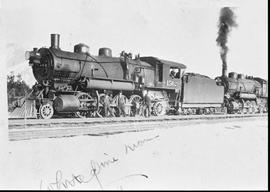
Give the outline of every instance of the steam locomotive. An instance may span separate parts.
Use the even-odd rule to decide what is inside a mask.
[[[221,83],[224,87],[225,92],[224,103],[229,113],[236,113],[238,112],[245,113],[268,112],[268,81],[258,77],[248,76],[246,77],[242,74],[238,74],[234,72],[230,72],[228,76],[224,75],[215,79]]]
[[[132,59],[132,54],[123,51],[119,57],[113,57],[111,49],[107,48],[100,48],[98,56],[94,56],[89,53],[89,47],[81,43],[74,46],[74,52],[62,51],[59,46],[60,38],[60,34],[51,34],[51,44],[50,48],[35,48],[31,51],[26,51],[26,58],[32,67],[34,76],[37,81],[29,98],[34,100],[37,111],[38,117],[48,119],[54,116],[74,116],[82,118],[100,116],[104,116],[104,100],[106,91],[112,93],[113,99],[111,106],[117,114],[117,107],[116,103],[119,91],[122,91],[125,98],[125,109],[127,114],[131,116],[138,115],[138,106],[141,106],[146,89],[152,98],[152,113],[157,116],[168,114],[204,114],[221,113],[248,112],[267,111],[267,105],[268,97],[267,92],[268,84],[265,80],[258,78],[254,78],[244,79],[243,76],[236,78],[234,73],[230,73],[228,78],[226,75],[212,79],[206,76],[194,73],[185,73],[186,66],[183,64],[157,58],[152,56],[144,57],[136,56]]]

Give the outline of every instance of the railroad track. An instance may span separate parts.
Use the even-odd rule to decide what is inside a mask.
[[[150,130],[162,128],[169,128],[175,126],[184,125],[182,126],[193,124],[206,122],[209,123],[219,121],[223,121],[236,119],[243,118],[268,118],[267,114],[235,114],[233,115],[200,115],[178,116],[151,117],[149,118],[140,117],[106,118],[98,118],[76,119],[75,118],[69,119],[51,119],[47,120],[43,119],[31,119],[9,120],[9,140],[12,141],[32,139],[47,138],[65,137],[87,135],[93,135],[97,136],[127,132],[145,131]]]

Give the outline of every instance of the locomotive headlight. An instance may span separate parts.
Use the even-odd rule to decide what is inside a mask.
[[[25,54],[25,59],[28,60],[30,59],[31,55],[30,51],[26,51]]]

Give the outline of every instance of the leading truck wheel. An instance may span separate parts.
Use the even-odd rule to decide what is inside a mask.
[[[39,114],[42,119],[49,119],[53,116],[54,112],[53,106],[51,104],[47,103],[48,104],[42,105],[40,106],[39,110]]]

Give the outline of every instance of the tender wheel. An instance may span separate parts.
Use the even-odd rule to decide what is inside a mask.
[[[48,104],[42,105],[40,106],[39,111],[40,118],[45,119],[49,119],[53,116],[54,112],[53,106],[51,104],[47,103]]]
[[[166,113],[166,107],[163,102],[157,102],[153,105],[153,109],[154,115],[159,116],[165,115]]]
[[[92,97],[86,93],[79,93],[77,96],[78,100],[79,98],[80,104],[80,108],[86,108],[86,110],[89,106],[91,101],[93,101]],[[93,113],[89,108],[89,110],[79,111],[75,112],[75,116],[79,118],[84,118],[92,116],[92,112]]]
[[[131,104],[131,116],[139,115],[140,111],[140,107],[142,102],[142,98],[138,95],[132,95],[129,100],[129,101]]]

